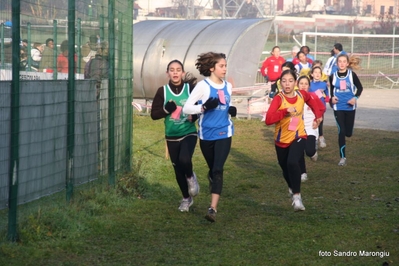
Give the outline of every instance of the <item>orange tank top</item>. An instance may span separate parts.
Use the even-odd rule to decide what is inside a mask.
[[[276,142],[287,144],[291,144],[294,140],[299,138],[301,136],[306,136],[306,133],[304,123],[304,105],[305,101],[304,101],[303,96],[299,91],[295,91],[295,95],[297,99],[294,104],[289,103],[281,92],[277,95],[281,97],[282,102],[278,110],[285,109],[291,107],[295,107],[296,111],[294,115],[289,113],[283,119],[276,123],[274,137]],[[298,122],[295,128],[289,128],[291,121],[297,117]]]

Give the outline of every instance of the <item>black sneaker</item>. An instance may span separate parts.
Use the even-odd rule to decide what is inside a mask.
[[[216,215],[217,211],[210,207],[208,210],[208,211],[205,217],[208,221],[213,222],[217,221],[216,220]]]

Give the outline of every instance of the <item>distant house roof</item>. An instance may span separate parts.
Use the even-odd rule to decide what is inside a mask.
[[[136,3],[134,3],[134,9],[143,9]]]

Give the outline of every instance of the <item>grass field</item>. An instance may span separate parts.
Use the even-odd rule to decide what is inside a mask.
[[[273,127],[267,127],[258,120],[235,120],[236,131],[230,155],[225,166],[225,184],[218,211],[216,223],[209,223],[204,218],[210,199],[207,189],[206,166],[198,145],[193,158],[194,165],[201,187],[201,191],[189,213],[180,213],[177,209],[181,198],[170,161],[165,159],[165,146],[163,128],[163,121],[153,121],[147,116],[134,116],[134,172],[121,175],[116,189],[108,188],[103,182],[93,183],[76,191],[74,202],[66,206],[63,193],[20,207],[19,223],[20,241],[16,243],[8,243],[4,236],[0,245],[0,265],[384,265],[397,265],[399,261],[399,132],[392,132],[356,129],[353,137],[347,141],[348,166],[338,167],[337,131],[335,127],[324,127],[328,147],[320,151],[319,160],[315,162],[307,161],[309,180],[302,184],[302,195],[306,211],[297,213],[293,211],[286,186],[276,159],[272,135]]]

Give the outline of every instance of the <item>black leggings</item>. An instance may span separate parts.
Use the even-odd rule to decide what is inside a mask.
[[[319,136],[323,136],[323,128],[324,114],[322,117],[323,119],[320,123],[318,128]]]
[[[309,157],[311,157],[315,155],[316,151],[316,136],[312,135],[308,135],[307,138],[305,148],[305,152],[303,156],[301,158],[299,164],[300,164],[301,172],[302,173],[307,173],[305,159],[305,154]]]
[[[193,176],[193,171],[192,158],[195,148],[197,141],[197,136],[193,135],[190,135],[179,141],[167,141],[167,145],[171,161],[174,168],[175,173],[177,182],[184,198],[190,197],[188,191],[188,187],[186,178]]]
[[[306,144],[306,139],[299,138],[299,139],[293,141],[289,147],[285,148],[278,147],[277,144],[275,147],[278,160],[280,166],[283,171],[283,175],[289,188],[291,188],[293,194],[300,193],[301,178],[300,159],[304,156],[304,152]]]
[[[203,155],[207,163],[209,170],[208,174],[211,182],[211,193],[221,195],[223,184],[223,168],[229,154],[231,148],[232,138],[230,137],[228,138],[211,141],[204,140],[200,140],[200,147]]]
[[[345,137],[351,137],[353,133],[354,124],[355,120],[355,110],[351,111],[334,111],[334,114],[336,121],[338,129],[338,140],[340,157],[342,158],[346,158],[346,141]]]

